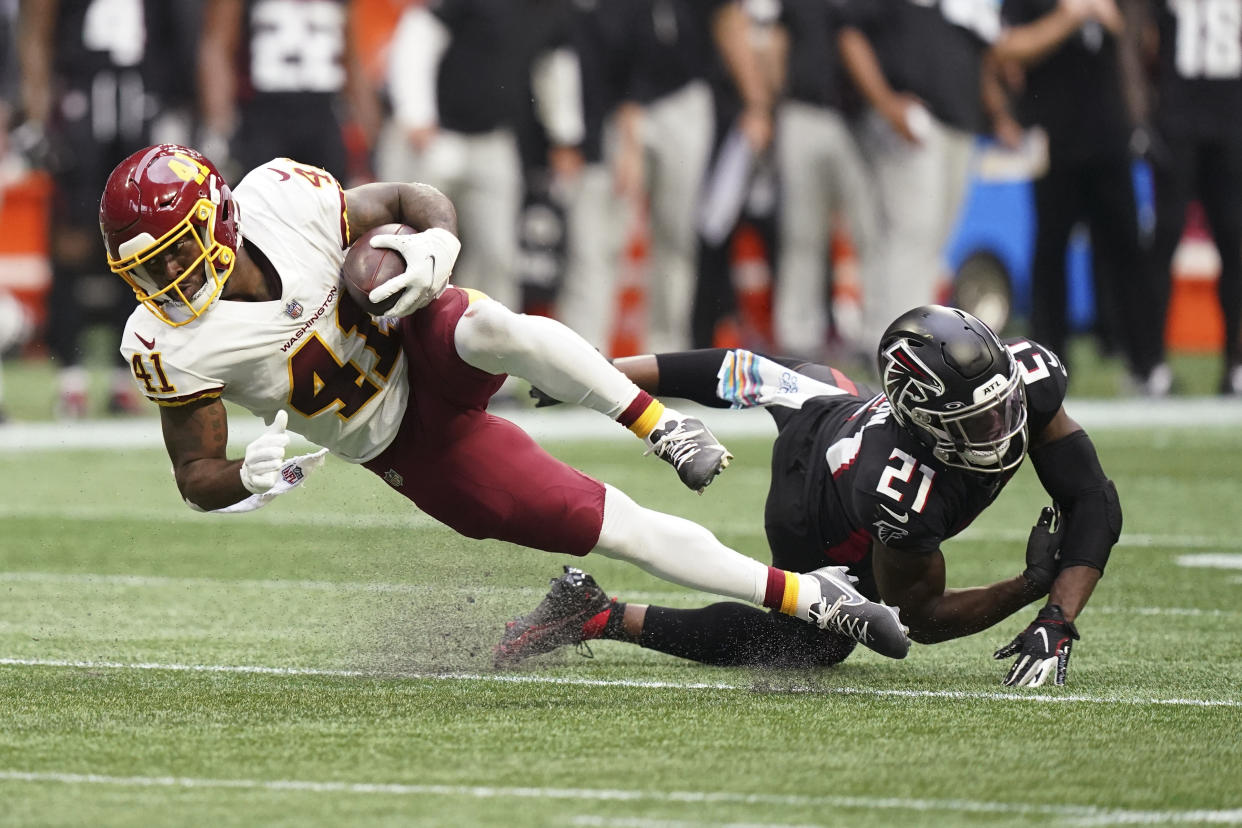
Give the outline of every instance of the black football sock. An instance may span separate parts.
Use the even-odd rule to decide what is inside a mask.
[[[640,646],[702,663],[721,666],[757,666],[786,667],[831,665],[843,660],[854,648],[853,641],[837,634],[820,630],[806,622],[776,613],[769,613],[740,603],[722,602],[699,609],[683,610],[654,606],[648,607],[639,642]]]

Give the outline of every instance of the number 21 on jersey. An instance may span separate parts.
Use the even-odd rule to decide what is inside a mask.
[[[912,483],[916,470],[920,476],[914,497],[909,507],[910,511],[921,513],[925,506],[936,474],[935,470],[919,463],[912,455],[898,448],[894,448],[888,459],[899,461],[897,465],[888,465],[881,474],[875,490],[880,493],[887,496],[899,503],[903,502]]]

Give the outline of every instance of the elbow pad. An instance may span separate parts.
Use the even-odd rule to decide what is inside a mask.
[[[1062,509],[1065,522],[1065,534],[1060,556],[1060,568],[1089,565],[1103,573],[1113,547],[1119,538],[1122,526],[1122,510],[1115,485],[1104,474],[1090,438],[1081,430],[1066,437],[1030,451],[1040,480]]]

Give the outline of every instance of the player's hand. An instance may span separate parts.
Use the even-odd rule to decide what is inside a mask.
[[[1078,641],[1079,635],[1073,624],[1065,619],[1061,607],[1055,604],[1048,604],[1037,615],[1036,619],[1009,644],[995,651],[994,658],[998,660],[1018,656],[1003,680],[1003,685],[1037,687],[1042,685],[1049,676],[1055,674],[1054,684],[1061,685],[1065,683],[1073,639]]]
[[[535,401],[535,408],[547,407],[561,404],[561,401],[553,397],[546,392],[536,386],[531,385],[529,392],[530,398]]]
[[[286,430],[288,415],[284,409],[278,411],[271,425],[258,437],[247,446],[244,459],[240,471],[241,482],[246,489],[255,494],[263,494],[272,488],[278,481],[285,456],[285,450],[291,438]]]
[[[392,308],[385,312],[384,316],[399,317],[407,316],[428,304],[440,295],[447,285],[462,245],[455,235],[442,228],[432,228],[422,232],[403,235],[384,234],[372,237],[371,247],[395,250],[406,261],[406,271],[378,286],[367,295],[370,301],[378,305],[399,292],[404,291]]]
[[[1026,549],[1026,568],[1022,574],[1024,578],[1040,591],[1040,595],[1046,594],[1051,587],[1059,571],[1060,549],[1064,534],[1064,522],[1061,518],[1059,507],[1055,505],[1043,507],[1037,521],[1030,532]]]

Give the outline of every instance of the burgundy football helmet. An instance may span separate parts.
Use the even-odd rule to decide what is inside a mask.
[[[241,240],[237,207],[227,184],[213,163],[192,148],[162,143],[133,153],[115,168],[108,179],[100,202],[100,223],[110,269],[125,279],[141,303],[168,325],[181,326],[199,317],[218,297],[234,267]]]

